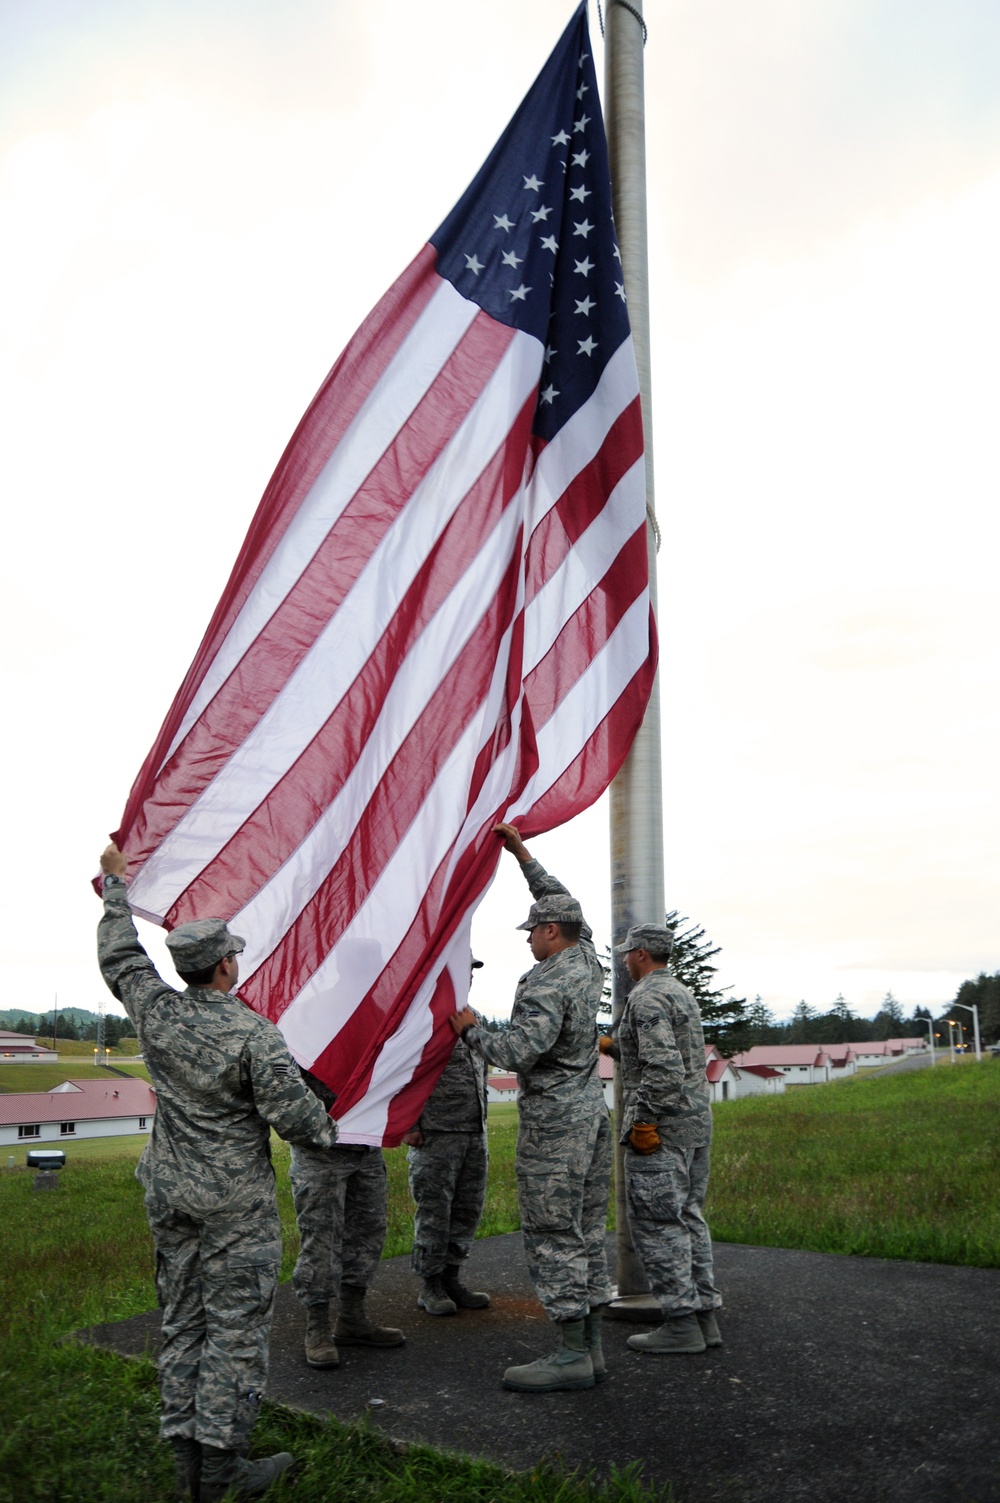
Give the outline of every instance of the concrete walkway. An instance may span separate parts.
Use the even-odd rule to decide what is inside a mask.
[[[547,1458],[600,1475],[638,1459],[648,1481],[670,1481],[683,1503],[1000,1503],[1000,1271],[873,1260],[732,1245],[717,1245],[718,1277],[727,1304],[719,1319],[726,1345],[702,1356],[650,1358],[630,1353],[625,1338],[638,1327],[606,1321],[609,1379],[591,1391],[530,1397],[502,1389],[502,1369],[548,1351],[549,1330],[527,1280],[519,1233],[477,1242],[466,1281],[493,1294],[491,1310],[432,1320],[414,1307],[418,1285],[403,1258],[382,1263],[369,1305],[377,1318],[406,1330],[407,1346],[386,1352],[344,1349],[339,1370],[311,1371],[300,1355],[304,1321],[288,1285],[279,1290],[272,1340],[270,1398],[346,1421],[366,1414],[390,1436],[481,1456],[522,1471]],[[156,1313],[82,1333],[82,1338],[129,1355],[155,1350],[159,1322]]]

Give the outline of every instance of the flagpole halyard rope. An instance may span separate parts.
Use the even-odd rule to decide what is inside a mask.
[[[648,40],[648,29],[643,16],[628,0],[609,0],[609,5],[619,5],[633,16],[638,22],[642,30],[644,47]],[[602,10],[601,0],[597,0],[597,5],[601,35],[604,36],[605,32],[604,16]],[[654,520],[653,525],[656,525]]]

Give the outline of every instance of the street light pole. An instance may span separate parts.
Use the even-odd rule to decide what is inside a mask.
[[[953,1007],[959,1007],[971,1012],[973,1016],[975,1053],[977,1061],[981,1060],[981,1051],[978,1008],[975,1004],[971,1005],[954,1002]]]
[[[954,1064],[955,1060],[954,1033],[954,1029],[955,1025],[953,1020],[948,1019],[949,1037],[950,1063]]]
[[[935,1063],[935,1058],[933,1020],[928,1018],[919,1018],[915,1017],[913,1021],[918,1023],[922,1023],[928,1027],[931,1058],[931,1066],[934,1067]]]

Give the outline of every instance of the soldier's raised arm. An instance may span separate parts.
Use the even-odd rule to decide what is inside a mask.
[[[504,840],[505,848],[517,859],[534,900],[546,896],[573,896],[562,882],[547,871],[537,859],[533,858],[515,826],[501,823],[494,827],[494,832]],[[583,919],[579,943],[589,954],[596,953],[592,941],[592,929]]]
[[[162,979],[140,942],[129,903],[126,882],[126,858],[112,841],[101,855],[100,864],[104,879],[103,895],[104,911],[98,926],[98,961],[103,978],[113,996],[125,1007],[131,1021],[138,1026],[146,1006],[156,997],[172,990]]]

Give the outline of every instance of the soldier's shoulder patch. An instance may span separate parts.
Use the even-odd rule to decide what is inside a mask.
[[[294,1060],[287,1059],[275,1062],[274,1067],[275,1073],[280,1077],[297,1080],[302,1080],[301,1073],[298,1066]]]

